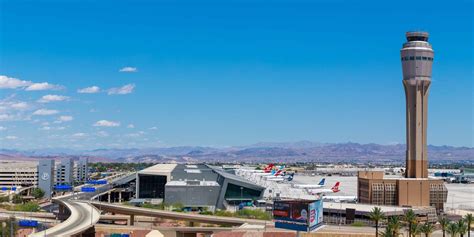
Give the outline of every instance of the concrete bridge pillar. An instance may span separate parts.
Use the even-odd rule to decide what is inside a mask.
[[[120,191],[118,195],[119,199],[119,203],[123,202],[122,201],[122,192]]]
[[[133,227],[134,223],[134,215],[130,215],[130,218],[129,225],[132,225]]]
[[[108,192],[108,203],[112,202],[111,201],[111,192]]]

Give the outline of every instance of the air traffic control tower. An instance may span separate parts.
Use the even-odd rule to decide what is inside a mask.
[[[377,205],[422,206],[429,206],[433,207],[438,211],[442,211],[447,198],[447,190],[444,184],[443,180],[428,178],[427,126],[428,104],[428,97],[431,80],[431,75],[434,53],[428,39],[429,34],[426,32],[406,32],[407,42],[404,43],[401,50],[401,60],[403,75],[403,85],[405,90],[406,100],[406,169],[404,178],[384,178],[384,171],[360,171],[358,175],[358,198],[360,203],[368,203]]]
[[[406,98],[406,142],[407,146],[406,155],[406,167],[405,178],[428,178],[428,163],[427,140],[428,97],[431,80],[432,65],[434,53],[431,46],[428,42],[428,32],[406,32],[407,42],[403,44],[401,51],[401,57],[403,72],[403,82]]]

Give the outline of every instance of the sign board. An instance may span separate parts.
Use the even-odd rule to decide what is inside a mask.
[[[57,190],[68,190],[72,189],[72,186],[70,185],[56,185],[54,188]]]
[[[19,226],[24,227],[37,227],[38,225],[38,221],[32,220],[19,220]]]
[[[102,185],[107,184],[107,180],[90,180],[86,182],[89,184]]]
[[[311,231],[322,225],[323,221],[323,215],[322,200],[281,200],[274,202],[273,211],[273,217],[275,221],[275,227],[280,228],[289,229],[299,231]]]
[[[94,192],[97,190],[93,187],[82,187],[81,190],[81,192]]]

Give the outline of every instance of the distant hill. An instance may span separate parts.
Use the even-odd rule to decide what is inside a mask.
[[[340,162],[367,163],[404,162],[405,156],[405,145],[401,144],[390,145],[349,143],[318,143],[306,141],[298,142],[260,143],[244,146],[221,148],[190,146],[160,148],[126,149],[102,149],[82,151],[67,149],[44,149],[20,151],[9,149],[0,149],[0,160],[11,159],[35,159],[50,158],[59,159],[65,157],[71,157],[75,159],[82,156],[90,157],[92,161],[117,162],[172,162],[176,163],[189,162],[210,162],[214,161],[229,162],[265,162],[269,161],[276,162],[280,161],[285,162]],[[429,158],[430,162],[459,162],[463,161],[470,162],[474,161],[474,148],[464,147],[440,146],[428,145]]]

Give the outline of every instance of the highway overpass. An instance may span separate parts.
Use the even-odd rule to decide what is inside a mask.
[[[98,221],[100,217],[100,212],[93,206],[88,203],[84,202],[67,200],[53,199],[53,202],[57,202],[59,205],[63,205],[68,209],[71,214],[65,221],[53,227],[43,231],[35,233],[30,235],[30,237],[48,237],[73,236],[81,233],[87,230],[95,225]]]
[[[111,213],[127,215],[131,216],[131,224],[133,224],[134,216],[141,216],[158,217],[167,219],[182,220],[191,222],[217,224],[222,225],[226,225],[239,226],[246,223],[251,224],[264,225],[272,223],[271,221],[237,218],[195,214],[159,210],[144,208],[129,206],[106,203],[100,202],[92,202],[91,204],[100,209]]]

